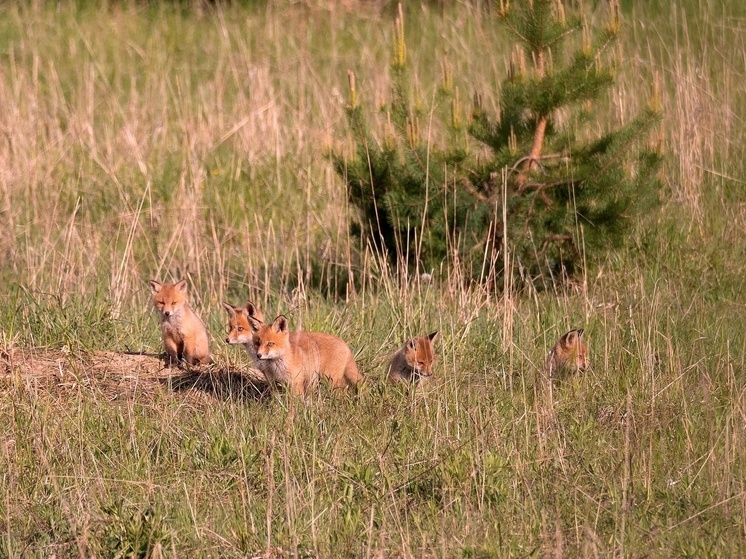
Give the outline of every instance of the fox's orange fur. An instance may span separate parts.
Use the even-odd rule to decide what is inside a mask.
[[[153,296],[153,302],[159,314],[162,338],[167,355],[169,365],[178,363],[182,360],[191,365],[210,363],[209,344],[207,332],[203,323],[186,302],[187,285],[185,279],[175,283],[160,283],[154,280],[149,280]]]
[[[572,371],[584,371],[590,364],[588,352],[588,348],[584,341],[584,329],[570,330],[557,341],[547,357],[545,367],[550,377],[554,377],[563,371],[567,370]]]
[[[392,356],[389,372],[389,380],[392,382],[407,381],[421,381],[429,378],[432,374],[432,370],[435,358],[433,342],[438,332],[433,332],[426,336],[416,337],[406,342],[404,346],[396,353]]]
[[[314,332],[289,332],[287,317],[280,315],[270,324],[251,321],[257,368],[261,370],[269,382],[287,385],[290,391],[295,394],[301,394],[314,387],[320,376],[330,379],[334,388],[343,388],[349,385],[357,385],[363,378],[359,372],[351,350],[343,340],[329,334]]]
[[[246,301],[243,306],[233,306],[224,302],[223,305],[228,314],[228,335],[225,341],[229,344],[239,344],[244,346],[256,365],[257,359],[256,352],[253,341],[253,330],[249,322],[255,321],[259,324],[263,323],[263,315],[255,305],[250,301]]]

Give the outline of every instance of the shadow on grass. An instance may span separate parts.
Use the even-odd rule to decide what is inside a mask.
[[[262,379],[245,374],[220,364],[213,364],[202,368],[186,367],[182,369],[172,368],[172,374],[160,378],[160,382],[175,392],[200,391],[217,399],[237,401],[265,401],[270,397],[269,385]]]

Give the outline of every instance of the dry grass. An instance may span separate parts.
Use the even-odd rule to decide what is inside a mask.
[[[640,228],[626,248],[589,270],[576,286],[503,297],[467,282],[455,262],[446,262],[429,281],[389,267],[348,235],[345,193],[323,154],[328,145],[345,142],[342,106],[348,67],[357,71],[359,93],[377,100],[389,89],[385,68],[392,30],[386,8],[371,2],[361,11],[334,10],[328,2],[271,2],[261,9],[194,10],[122,2],[106,8],[18,4],[0,6],[0,302],[0,479],[0,556],[241,557],[504,557],[690,557],[743,555],[746,511],[746,414],[744,288],[746,201],[742,191],[745,93],[746,15],[738,2],[702,1],[666,11],[640,2],[627,12],[619,80],[598,128],[624,120],[648,100],[648,82],[660,75],[667,159],[661,213],[639,217]],[[294,327],[330,331],[348,340],[369,383],[355,397],[335,397],[325,385],[303,406],[283,395],[264,397],[241,351],[218,344],[225,321],[220,301],[240,302],[249,297],[269,316],[285,312]],[[460,4],[438,8],[409,4],[409,49],[424,95],[437,85],[441,58],[448,56],[462,91],[481,90],[488,110],[496,102],[493,88],[505,70],[506,37],[473,6]],[[200,371],[165,370],[155,354],[162,349],[146,286],[148,278],[189,278],[191,301],[212,332],[216,366]],[[386,359],[405,339],[439,329],[437,378],[427,390],[394,389],[385,383]],[[538,371],[557,334],[583,326],[590,340],[592,370],[546,390]]]
[[[15,348],[2,355],[3,374],[0,381],[6,390],[22,385],[28,391],[44,391],[63,399],[82,390],[89,391],[104,405],[118,401],[129,401],[139,403],[151,403],[156,392],[171,391],[176,395],[181,394],[193,405],[199,402],[209,406],[210,397],[219,399],[240,401],[249,399],[260,400],[267,392],[266,380],[257,369],[243,367],[237,369],[227,365],[206,366],[200,369],[169,368],[161,355],[102,351],[87,353],[81,351],[30,349]]]

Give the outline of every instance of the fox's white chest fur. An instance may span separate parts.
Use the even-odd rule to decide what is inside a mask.
[[[164,336],[170,335],[178,338],[183,337],[184,333],[181,321],[179,316],[172,315],[168,317],[162,316],[161,321],[161,329]]]

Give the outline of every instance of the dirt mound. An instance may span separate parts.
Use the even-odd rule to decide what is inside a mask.
[[[267,387],[263,375],[255,369],[236,370],[225,365],[215,364],[198,368],[167,368],[160,355],[106,351],[88,352],[63,350],[25,349],[16,349],[0,353],[0,388],[6,389],[19,383],[27,387],[53,392],[75,391],[90,389],[101,393],[110,401],[121,399],[148,399],[159,390],[170,390],[192,398],[212,397],[222,399],[260,399],[266,395]]]

